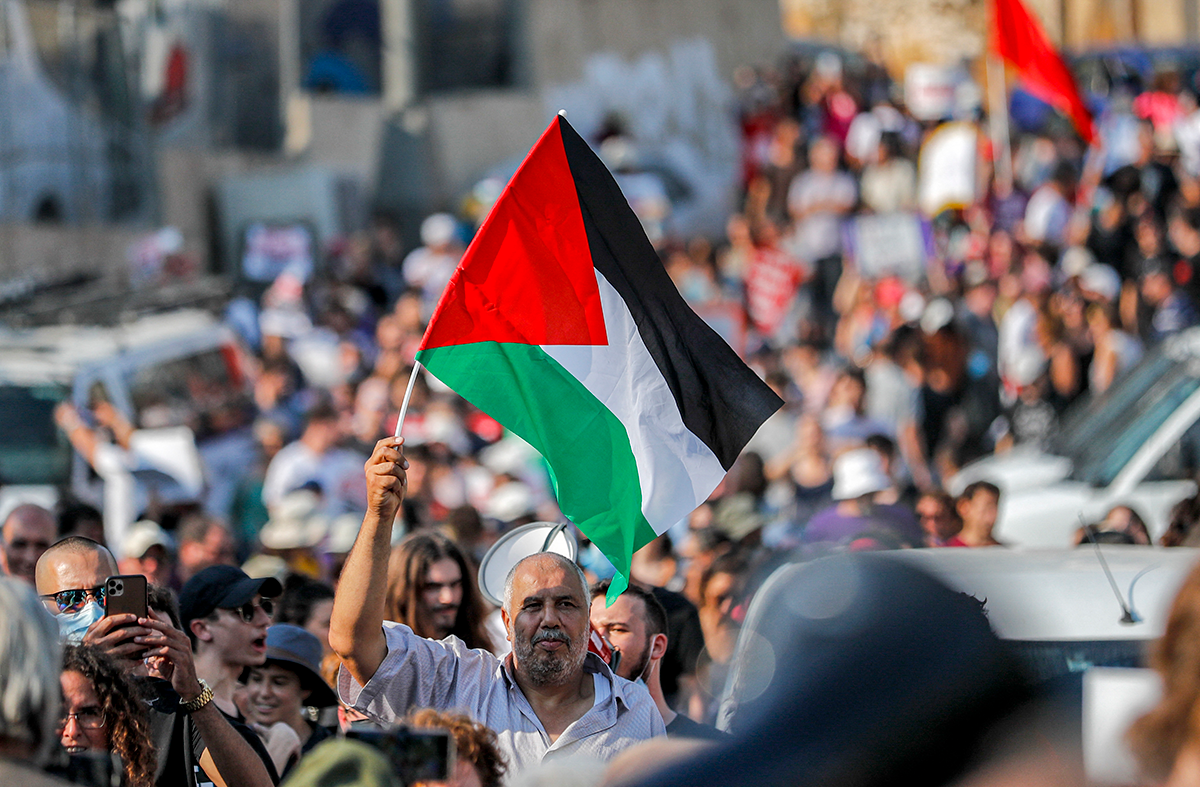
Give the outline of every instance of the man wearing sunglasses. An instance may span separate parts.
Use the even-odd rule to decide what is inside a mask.
[[[207,687],[199,681],[190,648],[179,649],[180,634],[174,630],[168,615],[152,612],[153,619],[144,619],[144,627],[132,614],[105,616],[105,579],[117,573],[117,561],[105,546],[84,537],[72,536],[53,544],[38,561],[36,571],[37,591],[43,604],[54,615],[63,639],[85,642],[106,652],[137,677],[151,701],[151,725],[156,729],[163,723],[169,735],[174,729],[184,729],[177,720],[186,716],[200,738],[195,742],[205,754],[197,754],[195,763],[207,773],[226,774],[225,783],[264,787],[278,781],[251,742],[252,732],[242,734],[215,710],[215,704],[209,707]],[[177,769],[165,770],[169,757],[161,763],[157,784],[190,787],[198,782],[190,762],[177,760]],[[144,655],[157,656],[167,674],[154,675],[143,660]]]
[[[105,619],[104,585],[107,577],[118,573],[117,564],[111,552],[102,545],[84,537],[72,536],[55,543],[44,552],[36,564],[36,589],[45,606],[56,618],[61,635],[66,642],[77,643],[88,637],[88,644],[96,645],[130,668],[140,660],[144,646],[134,643],[133,638],[150,634],[149,630],[137,626],[132,615]]]
[[[252,579],[237,567],[217,564],[203,570],[187,581],[180,594],[180,611],[183,628],[192,640],[198,676],[206,680],[213,689],[216,703],[227,715],[235,718],[239,715],[234,699],[240,677],[247,668],[264,665],[266,658],[266,631],[272,621],[273,603],[283,589],[275,578]]]

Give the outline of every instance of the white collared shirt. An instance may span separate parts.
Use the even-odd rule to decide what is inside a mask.
[[[654,736],[666,734],[662,717],[645,687],[615,676],[604,662],[589,652],[583,669],[609,688],[603,697],[598,689],[596,703],[552,741],[513,677],[511,654],[502,661],[486,650],[471,650],[454,635],[437,642],[417,636],[406,626],[392,622],[384,622],[388,654],[366,686],[359,686],[344,667],[338,672],[338,692],[342,700],[376,720],[389,724],[422,707],[464,713],[496,732],[499,746],[509,763],[509,776],[544,762],[580,753],[606,762],[622,750]]]

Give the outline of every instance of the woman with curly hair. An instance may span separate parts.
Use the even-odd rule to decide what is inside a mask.
[[[484,603],[476,584],[474,571],[459,546],[438,531],[421,530],[407,536],[393,550],[389,559],[387,594],[385,610],[386,619],[405,624],[420,636],[440,640],[449,635],[457,636],[470,648],[492,650],[494,645],[487,631]]]
[[[431,729],[446,729],[454,739],[456,755],[455,771],[445,782],[451,787],[501,787],[508,766],[499,750],[495,732],[463,714],[438,711],[433,709],[420,709],[412,712],[406,720],[411,727]]]
[[[125,672],[103,652],[91,646],[75,645],[64,648],[62,680],[63,706],[58,728],[62,745],[71,754],[93,751],[114,753],[119,756],[124,768],[123,786],[128,787],[155,787],[156,753],[149,726],[146,708],[140,700],[140,694]]]
[[[1150,665],[1162,679],[1163,697],[1154,708],[1132,724],[1126,736],[1145,776],[1157,783],[1169,786],[1200,783],[1200,564],[1186,578],[1172,605],[1163,636],[1153,646],[1150,656]]]

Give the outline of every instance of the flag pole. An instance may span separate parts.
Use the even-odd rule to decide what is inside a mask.
[[[409,404],[410,399],[418,373],[422,366],[419,360],[414,360],[414,365],[407,386],[398,417],[394,435],[397,439],[401,436],[402,426],[404,422]]]
[[[986,57],[989,104],[989,129],[994,153],[995,179],[1005,194],[1011,192],[1013,185],[1013,178],[1007,93],[1005,82],[1005,74],[1003,62],[994,53],[989,53]]]

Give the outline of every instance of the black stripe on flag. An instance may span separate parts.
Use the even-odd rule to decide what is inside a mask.
[[[672,392],[686,427],[710,448],[725,469],[729,469],[746,443],[766,419],[782,406],[782,400],[746,366],[726,342],[691,310],[676,288],[612,175],[592,150],[562,116],[557,117],[568,163],[574,180],[594,265],[626,302],[644,342]]]

